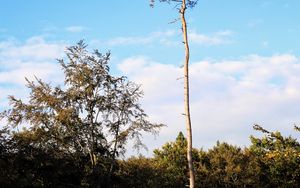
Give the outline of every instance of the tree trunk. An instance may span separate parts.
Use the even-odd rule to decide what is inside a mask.
[[[195,175],[193,166],[192,151],[192,134],[191,119],[190,115],[189,96],[189,57],[190,53],[189,50],[189,46],[187,32],[187,27],[185,17],[186,4],[186,0],[182,0],[182,5],[180,11],[182,25],[183,39],[184,44],[185,48],[185,53],[184,74],[184,98],[185,114],[185,118],[187,133],[187,155],[189,174],[189,178],[190,188],[194,188],[195,186]]]

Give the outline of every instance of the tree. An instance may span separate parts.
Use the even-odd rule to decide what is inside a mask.
[[[258,125],[254,125],[254,129],[259,131],[265,134],[262,138],[257,138],[253,136],[250,137],[252,145],[250,147],[250,151],[254,153],[257,157],[257,160],[261,167],[261,177],[260,181],[266,185],[274,187],[300,187],[300,143],[294,138],[290,136],[286,137],[282,136],[279,131],[273,132],[269,131]],[[296,131],[299,131],[299,127],[295,127]]]
[[[81,154],[88,155],[90,160],[91,169],[94,179],[95,184],[98,188],[100,185],[99,174],[105,172],[108,186],[116,164],[115,159],[121,154],[125,153],[125,145],[128,139],[133,139],[135,149],[143,146],[141,139],[141,132],[144,131],[156,134],[162,125],[150,123],[147,119],[146,114],[138,102],[142,94],[140,87],[132,82],[128,81],[126,77],[118,77],[110,75],[108,63],[110,58],[110,53],[102,54],[96,50],[92,53],[88,52],[84,43],[81,40],[77,45],[67,48],[66,54],[67,58],[58,60],[65,74],[65,80],[63,88],[59,86],[54,87],[37,78],[35,82],[27,80],[27,87],[31,90],[28,104],[12,96],[9,97],[11,108],[1,113],[1,118],[7,118],[8,125],[17,126],[26,123],[30,125],[30,131],[37,134],[41,135],[39,145],[40,148],[54,148],[57,150],[66,152],[72,155]]]
[[[3,145],[5,145],[6,150],[0,150],[0,165],[1,173],[0,184],[4,187],[84,187],[85,179],[89,176],[89,172],[86,173],[85,168],[87,167],[88,157],[84,156],[85,155],[77,156],[71,155],[66,152],[60,151],[54,147],[39,147],[43,141],[40,132],[34,132],[26,130],[16,133],[8,133],[3,141]],[[4,138],[3,134],[0,138]]]
[[[160,169],[164,169],[165,172],[164,172],[162,176],[163,178],[161,185],[163,187],[184,187],[188,184],[189,180],[187,176],[188,172],[189,172],[186,153],[187,149],[187,140],[184,136],[182,132],[180,132],[174,142],[169,142],[164,145],[163,145],[161,149],[155,149],[154,152],[154,161],[159,168]],[[198,151],[195,149],[193,149],[193,153],[194,162],[199,161],[198,155]]]
[[[131,157],[125,160],[122,160],[118,161],[119,165],[118,175],[119,179],[119,183],[117,187],[124,188],[162,188],[164,184],[164,179],[163,179],[165,171],[164,169],[159,167],[154,161],[154,159],[141,156],[137,156],[139,157]]]
[[[246,149],[242,150],[241,148],[231,145],[227,143],[221,143],[218,141],[216,145],[211,149],[209,149],[206,155],[207,161],[204,161],[205,169],[208,172],[202,177],[203,187],[250,187],[254,186],[258,179],[257,170],[259,167],[254,161],[254,156]],[[203,171],[203,166],[197,170],[199,171]]]
[[[187,147],[187,143],[186,139],[182,133],[183,132],[180,132],[177,137],[175,142],[170,142],[163,145],[161,149],[155,149],[153,153],[154,153],[154,158],[156,162],[162,169],[166,169],[166,172],[164,174],[166,182],[165,183],[165,187],[184,187],[188,184],[188,179],[186,175],[188,171],[186,153]]]
[[[185,53],[184,74],[184,98],[185,116],[187,135],[187,156],[189,173],[190,183],[190,188],[196,187],[195,186],[195,176],[193,164],[192,153],[192,134],[191,117],[190,112],[189,91],[189,57],[190,59],[189,42],[188,37],[187,26],[185,17],[186,9],[188,8],[192,8],[196,5],[197,1],[198,0],[158,0],[161,2],[165,2],[169,3],[173,2],[178,3],[177,5],[181,4],[181,8],[178,8],[180,16],[182,27],[183,41],[185,49]],[[155,0],[150,0],[150,6],[154,5]]]

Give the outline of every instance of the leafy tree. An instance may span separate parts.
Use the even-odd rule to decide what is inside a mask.
[[[154,157],[159,166],[162,168],[166,169],[167,173],[164,173],[165,178],[167,187],[172,187],[172,185],[178,187],[184,187],[188,183],[186,175],[187,171],[187,166],[186,151],[187,143],[185,138],[182,133],[181,131],[177,137],[175,142],[170,142],[163,145],[161,150],[159,149],[154,150]]]
[[[132,82],[129,82],[125,76],[119,77],[110,75],[108,63],[110,58],[110,53],[102,54],[96,50],[92,53],[88,52],[84,43],[81,40],[77,45],[67,48],[66,54],[67,58],[58,60],[65,74],[65,81],[63,87],[58,86],[54,87],[37,78],[35,82],[27,80],[27,86],[30,90],[29,102],[27,103],[12,96],[9,97],[11,108],[1,113],[1,117],[7,118],[8,124],[14,127],[26,123],[30,125],[29,133],[35,136],[39,135],[36,143],[33,137],[31,141],[38,147],[46,150],[50,148],[58,152],[61,152],[76,156],[89,156],[90,168],[94,185],[100,186],[100,182],[104,180],[99,179],[103,173],[107,175],[107,186],[111,184],[110,180],[115,168],[116,163],[115,159],[121,154],[125,153],[125,145],[129,138],[134,140],[134,147],[138,148],[142,146],[141,137],[141,132],[144,131],[156,134],[162,125],[160,124],[154,124],[147,121],[147,116],[138,102],[142,94],[140,87]]]
[[[0,184],[4,187],[10,187],[9,181],[10,183],[13,178],[12,176],[9,175],[14,174],[14,168],[12,168],[12,164],[11,145],[11,141],[8,130],[4,128],[5,129],[0,130]]]
[[[154,162],[158,165],[160,169],[164,169],[166,171],[162,174],[163,178],[161,185],[163,187],[184,187],[188,184],[188,180],[187,176],[188,172],[188,166],[186,153],[187,149],[187,141],[182,132],[180,132],[177,137],[175,141],[176,142],[170,142],[163,145],[161,149],[158,149],[154,150]],[[193,153],[194,162],[198,161],[198,153],[196,149],[195,150],[194,148]]]
[[[204,165],[199,167],[197,172],[203,174],[201,181],[204,187],[245,187],[254,186],[258,179],[257,172],[258,168],[259,169],[258,165],[254,161],[254,156],[249,153],[247,149],[243,150],[238,147],[230,145],[231,144],[217,142],[216,146],[208,150],[205,157],[200,157],[201,160],[207,159],[201,163]]]
[[[255,125],[253,128],[265,134],[265,136],[261,138],[257,138],[252,136],[250,137],[252,144],[249,149],[257,156],[256,160],[257,160],[261,167],[261,177],[260,181],[266,185],[276,187],[300,187],[300,145],[298,141],[290,136],[286,137],[282,136],[280,132],[271,132],[265,129],[258,125]],[[297,126],[295,129],[299,131]]]
[[[187,135],[187,160],[189,173],[190,187],[191,188],[195,187],[195,174],[193,165],[192,150],[192,132],[191,117],[190,112],[189,91],[189,63],[190,55],[189,44],[187,26],[185,15],[187,8],[193,8],[197,4],[197,0],[159,0],[160,2],[175,3],[177,4],[176,7],[179,5],[182,6],[177,10],[179,11],[182,28],[183,40],[185,51],[184,73],[184,102],[185,116]],[[150,0],[150,6],[154,7],[155,0]]]
[[[165,170],[156,164],[153,158],[148,158],[141,156],[137,156],[139,157],[130,157],[129,159],[123,160],[118,161],[119,165],[118,164],[119,168],[117,174],[120,180],[118,186],[118,187],[127,188],[159,188],[164,187],[164,176]]]
[[[5,147],[9,149],[4,152],[1,152],[1,162],[3,159],[3,163],[0,163],[1,172],[3,173],[0,179],[1,185],[5,187],[76,187],[83,186],[82,182],[83,182],[85,176],[84,171],[85,165],[88,161],[87,157],[82,156],[78,159],[73,156],[63,152],[59,152],[56,148],[47,148],[39,147],[37,143],[38,135],[28,131],[24,131],[20,133],[14,133],[12,137],[6,138]]]

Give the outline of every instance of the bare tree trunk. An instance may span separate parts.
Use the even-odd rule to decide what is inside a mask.
[[[186,4],[186,0],[182,0],[182,5],[180,11],[182,26],[183,38],[185,49],[185,53],[184,74],[184,98],[185,114],[185,118],[187,133],[187,156],[189,173],[190,187],[190,188],[194,188],[195,186],[195,175],[193,166],[192,151],[192,134],[191,119],[190,115],[189,96],[189,57],[190,53],[189,50],[189,46],[187,32],[187,27],[185,17]]]

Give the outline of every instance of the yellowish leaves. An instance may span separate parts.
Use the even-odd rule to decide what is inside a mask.
[[[289,148],[287,149],[282,151],[276,150],[267,152],[265,155],[266,159],[272,160],[271,159],[275,160],[280,159],[286,159],[286,160],[299,158],[300,160],[300,151],[298,151],[293,148]]]

